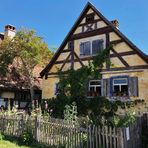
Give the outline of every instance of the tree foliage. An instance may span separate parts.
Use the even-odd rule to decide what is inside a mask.
[[[22,77],[26,77],[27,79],[27,81],[30,87],[31,95],[31,99],[33,99],[34,95],[33,89],[34,83],[34,70],[36,66],[40,66],[40,67],[48,63],[50,58],[51,60],[52,54],[52,53],[48,48],[47,44],[45,43],[41,37],[37,36],[36,32],[34,30],[20,29],[16,34],[14,38],[10,39],[11,38],[5,38],[0,45],[0,68],[1,74],[3,74],[5,76],[9,70],[9,66],[12,65],[13,65]]]
[[[9,38],[5,38],[0,44],[0,72],[1,72],[0,74],[2,75],[6,75],[7,71],[8,73],[8,68],[9,64],[13,62],[13,58],[15,57],[16,51],[15,53],[12,49],[13,44],[11,39]]]

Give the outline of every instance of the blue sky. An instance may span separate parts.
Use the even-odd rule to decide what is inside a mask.
[[[3,32],[5,24],[11,24],[16,26],[18,30],[21,26],[25,27],[29,29],[35,29],[39,35],[43,37],[45,41],[48,44],[49,48],[55,47],[59,47],[59,46],[72,26],[87,2],[87,0],[6,0],[0,0],[0,32]],[[147,9],[148,4],[148,0],[91,0],[90,1],[108,20],[118,19],[120,24],[119,29],[135,44],[144,52],[148,55],[148,7]]]

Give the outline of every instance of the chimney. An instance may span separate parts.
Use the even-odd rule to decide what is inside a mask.
[[[16,28],[14,26],[10,25],[6,25],[5,27],[5,31],[4,36],[7,37],[13,38],[14,37],[16,32]]]
[[[119,24],[118,20],[112,20],[111,22],[115,28],[116,27],[118,30],[119,28]]]

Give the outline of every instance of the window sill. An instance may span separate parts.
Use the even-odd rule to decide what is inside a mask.
[[[116,101],[127,102],[131,102],[132,101],[128,96],[124,97],[116,96],[118,97],[111,97],[110,96],[109,101],[113,102]]]
[[[98,97],[103,97],[101,96],[86,96],[87,99],[92,99]]]
[[[89,55],[80,55],[81,58],[94,57],[98,54],[91,54]]]
[[[91,99],[95,97],[97,96],[85,96],[89,99]]]

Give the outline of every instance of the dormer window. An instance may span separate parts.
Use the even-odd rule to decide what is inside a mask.
[[[88,14],[86,17],[86,22],[89,23],[93,22],[94,20],[94,14]]]

